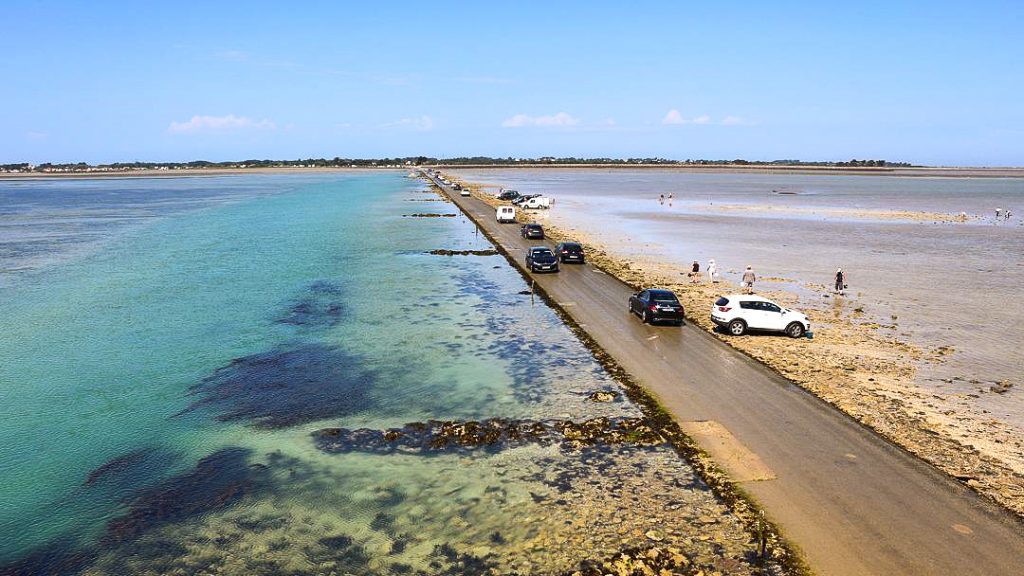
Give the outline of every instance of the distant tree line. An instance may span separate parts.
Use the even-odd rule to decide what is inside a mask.
[[[92,165],[84,162],[70,163],[46,163],[35,165],[24,163],[0,164],[0,172],[76,172],[158,170],[277,168],[292,167],[298,168],[383,167],[435,165],[482,165],[505,166],[529,164],[538,165],[648,165],[703,166],[797,166],[820,167],[914,167],[911,163],[880,160],[853,160],[836,162],[819,162],[788,159],[768,161],[687,159],[683,160],[674,160],[657,157],[635,158],[610,158],[556,157],[522,158],[511,157],[499,158],[483,156],[443,158],[417,156],[405,157],[366,159],[352,158],[313,158],[290,160],[251,159],[247,160],[216,162],[201,160],[186,162],[122,162]]]

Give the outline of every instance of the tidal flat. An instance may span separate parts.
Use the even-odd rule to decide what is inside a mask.
[[[420,214],[452,214],[451,206],[399,173],[314,175],[251,175],[200,179],[0,182],[0,194],[14,206],[0,221],[0,258],[7,258],[0,287],[0,394],[10,416],[0,421],[0,479],[5,487],[5,513],[0,520],[0,574],[593,574],[624,554],[681,573],[783,573],[775,559],[759,557],[758,539],[664,439],[644,424],[647,416],[553,310],[531,298],[524,281],[464,217],[404,218],[409,199],[428,200]],[[56,222],[62,222],[43,245],[32,222]],[[383,447],[395,430],[406,430],[400,450]],[[146,214],[126,223],[120,214]]]

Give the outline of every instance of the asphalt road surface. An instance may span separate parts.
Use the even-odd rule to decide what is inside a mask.
[[[1024,525],[1015,516],[986,500],[928,464],[893,445],[759,363],[739,353],[696,326],[647,326],[626,310],[631,287],[589,265],[562,264],[560,273],[533,274],[525,271],[525,248],[546,243],[521,239],[518,224],[497,224],[494,209],[477,198],[463,197],[437,182],[460,208],[506,250],[520,268],[530,276],[641,385],[654,394],[696,440],[760,504],[790,542],[798,547],[815,573],[826,575],[1024,575]],[[688,314],[710,314],[709,310],[687,310]]]

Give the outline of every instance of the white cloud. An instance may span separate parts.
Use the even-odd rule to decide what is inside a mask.
[[[688,122],[684,119],[679,111],[675,109],[671,109],[665,116],[662,121],[662,124],[669,125],[684,124]]]
[[[412,118],[405,118],[392,122],[382,124],[381,127],[386,128],[405,127],[420,131],[430,131],[435,125],[433,120],[430,116],[424,115],[423,116]]]
[[[206,132],[223,132],[241,129],[272,129],[276,127],[275,123],[266,119],[256,121],[250,118],[236,116],[232,114],[222,116],[204,116],[197,115],[185,122],[171,122],[168,128],[168,132],[178,134],[186,134]]]
[[[611,118],[610,117],[605,119],[602,123],[602,125],[607,126],[615,126],[617,121],[613,118]]]
[[[218,52],[213,56],[219,60],[239,62],[248,60],[249,56],[246,52],[238,50],[226,50],[224,51]]]
[[[661,123],[664,125],[684,125],[688,124],[699,125],[709,125],[713,124],[728,125],[736,125],[745,124],[744,120],[737,116],[727,116],[719,122],[715,122],[711,116],[705,114],[689,118],[685,117],[676,109],[671,109],[663,118]]]
[[[533,126],[545,127],[558,126],[574,126],[580,124],[579,120],[564,112],[560,112],[556,114],[545,116],[531,116],[524,114],[518,114],[504,120],[500,126],[510,128],[515,128]]]
[[[40,141],[45,140],[49,137],[49,133],[34,131],[30,131],[26,133],[26,138],[30,140],[36,141]]]

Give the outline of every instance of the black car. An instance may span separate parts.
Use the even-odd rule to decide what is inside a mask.
[[[498,196],[498,200],[509,201],[513,201],[521,195],[515,190],[502,190]]]
[[[528,239],[544,239],[544,233],[542,225],[533,223],[535,224],[524,224],[521,228],[521,237]]]
[[[541,194],[532,194],[530,195],[519,195],[512,200],[513,204],[519,205],[523,203],[532,198],[541,196]]]
[[[644,323],[653,323],[659,321],[671,321],[677,325],[682,325],[684,318],[684,308],[672,291],[661,289],[645,289],[631,296],[629,300],[629,311],[640,316]]]
[[[546,247],[532,247],[528,249],[526,256],[526,263],[530,270],[534,272],[545,271],[558,272],[559,268],[558,260],[550,249]]]
[[[582,246],[577,242],[562,242],[557,245],[555,249],[556,254],[562,263],[573,262],[582,264],[585,263],[585,258]]]

